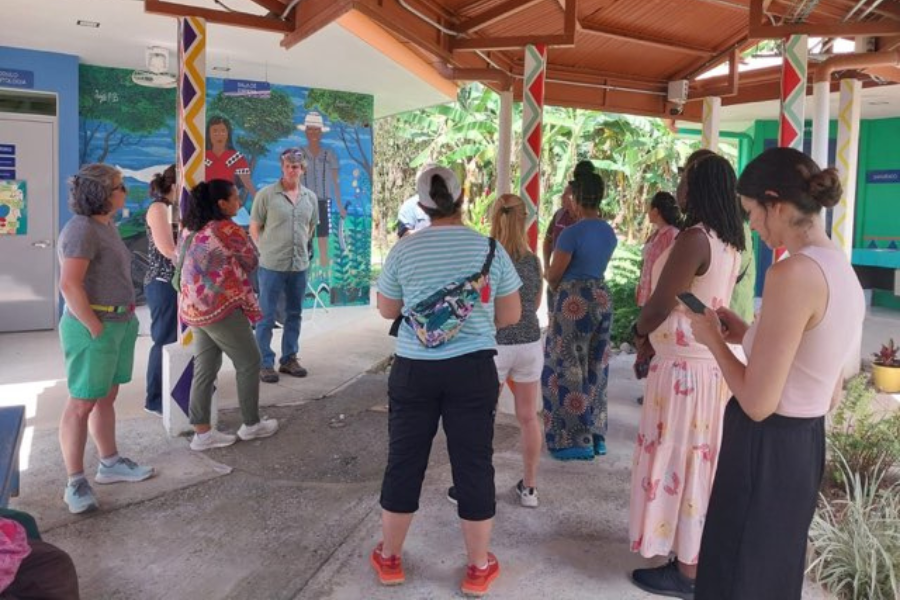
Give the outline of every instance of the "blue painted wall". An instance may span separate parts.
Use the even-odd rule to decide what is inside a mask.
[[[34,91],[50,92],[58,94],[58,153],[57,160],[59,168],[59,228],[72,216],[68,206],[67,179],[76,173],[79,167],[78,163],[79,141],[78,135],[79,127],[78,107],[79,91],[79,60],[77,56],[57,53],[29,50],[0,46],[0,67],[25,70],[34,72]]]

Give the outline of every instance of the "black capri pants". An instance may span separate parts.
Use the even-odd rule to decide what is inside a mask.
[[[736,399],[732,397],[725,411],[721,449],[701,542],[695,596],[695,600],[801,600],[808,532],[814,513],[825,464],[825,440],[824,417],[794,418],[775,414],[760,422],[755,422],[746,415]]]
[[[397,513],[415,513],[419,506],[419,499],[433,440],[440,419],[446,435],[453,480],[458,500],[458,514],[461,519],[480,522],[495,516],[494,468],[492,463],[494,424],[499,392],[498,376],[493,358],[495,350],[484,350],[449,359],[430,361],[395,357],[389,377],[389,454],[379,502],[385,510]]]

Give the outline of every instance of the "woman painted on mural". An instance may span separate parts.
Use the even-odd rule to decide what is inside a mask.
[[[207,123],[206,136],[205,180],[209,181],[216,179],[223,179],[242,186],[250,199],[256,195],[256,189],[252,181],[250,166],[245,157],[234,148],[232,137],[232,127],[229,120],[222,116],[212,116]]]

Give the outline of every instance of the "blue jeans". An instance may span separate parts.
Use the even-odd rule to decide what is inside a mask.
[[[153,342],[149,355],[147,368],[145,408],[149,410],[162,411],[162,349],[164,345],[176,342],[178,325],[177,312],[177,293],[169,282],[154,280],[145,286],[145,293],[151,316],[151,338]]]
[[[256,326],[255,336],[262,358],[262,368],[274,368],[275,354],[271,348],[271,341],[279,299],[283,296],[285,301],[285,312],[281,350],[280,364],[284,364],[297,356],[299,349],[303,297],[305,292],[307,271],[287,272],[269,270],[259,266],[258,270],[259,292],[259,300],[263,318]]]

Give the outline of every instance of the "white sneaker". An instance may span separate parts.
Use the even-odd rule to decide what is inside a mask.
[[[536,488],[524,486],[523,480],[520,480],[515,487],[515,491],[520,501],[520,503],[523,507],[534,508],[538,507],[539,503]]]
[[[269,437],[275,434],[279,428],[277,419],[270,419],[262,418],[259,422],[252,426],[242,425],[238,430],[237,435],[241,440],[246,441],[261,438]]]
[[[237,439],[236,435],[226,434],[215,429],[211,429],[205,436],[201,436],[195,433],[190,443],[190,449],[196,451],[203,451],[215,448],[227,447],[236,443]]]

